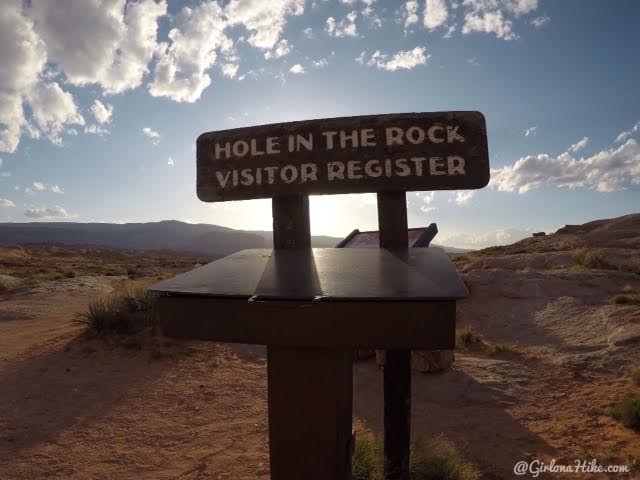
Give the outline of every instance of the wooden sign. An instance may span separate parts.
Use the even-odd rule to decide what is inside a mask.
[[[485,120],[481,112],[464,112],[412,113],[321,119],[259,126],[204,133],[197,139],[197,194],[201,200],[211,202],[273,197],[287,195],[332,194],[390,191],[415,191],[461,189],[477,189],[486,186],[489,180],[489,161]]]

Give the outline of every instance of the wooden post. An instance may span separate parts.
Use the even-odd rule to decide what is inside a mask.
[[[299,348],[268,345],[267,352],[270,466],[272,480],[351,480],[352,379],[352,349],[310,348]],[[286,196],[272,198],[274,249],[310,248],[310,230],[308,196]]]
[[[409,480],[411,400],[411,351],[406,349],[387,350],[384,371],[384,468],[386,480]],[[388,250],[397,256],[406,259],[408,255],[408,247],[406,193],[402,191],[377,192],[379,233],[380,237],[380,247]]]
[[[273,226],[273,240],[275,249],[283,249],[310,248],[310,234],[309,203],[308,196],[304,195],[273,197],[272,202]]]

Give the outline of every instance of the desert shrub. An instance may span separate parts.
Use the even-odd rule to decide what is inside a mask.
[[[632,258],[634,259],[627,260],[622,266],[622,270],[629,272],[631,272],[636,274],[640,274],[640,259],[636,258]]]
[[[633,304],[640,303],[640,294],[616,294],[610,299],[611,303],[616,304]]]
[[[153,308],[156,296],[143,289],[139,289],[94,300],[89,305],[87,311],[76,315],[75,322],[86,325],[89,330],[95,333],[104,334],[113,333],[126,334],[135,332],[152,325],[153,321]]]
[[[616,269],[616,267],[607,261],[602,251],[597,249],[582,249],[573,254],[573,260],[576,265],[586,268],[597,269]]]
[[[491,355],[495,355],[509,351],[507,345],[500,343],[499,343],[492,346],[489,352]]]
[[[640,366],[635,368],[630,372],[630,377],[633,382],[637,385],[640,386]]]
[[[627,427],[640,430],[640,394],[634,394],[626,397],[611,408],[609,412],[612,417],[621,422]]]
[[[8,292],[17,288],[20,284],[20,280],[10,275],[0,274],[0,294]]]
[[[411,480],[480,480],[480,473],[474,465],[464,459],[453,443],[445,438],[440,437],[426,444],[419,442],[414,443],[411,454],[410,477]]]
[[[480,336],[476,332],[471,329],[467,327],[458,332],[457,337],[457,344],[465,348],[467,348],[475,344],[480,342]]]
[[[65,271],[64,276],[66,278],[74,278],[76,275],[75,271],[71,270],[66,272]]]
[[[410,471],[410,480],[477,480],[481,477],[479,471],[469,462],[464,459],[452,442],[442,437],[439,437],[427,443],[419,441],[414,443],[411,448]],[[384,478],[383,469],[383,449],[381,443],[369,438],[365,438],[357,440],[352,462],[352,480],[380,480]]]
[[[382,478],[382,461],[383,455],[382,446],[375,440],[367,436],[356,441],[355,449],[352,459],[352,480],[372,480]]]

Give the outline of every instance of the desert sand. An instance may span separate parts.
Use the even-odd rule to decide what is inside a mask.
[[[173,340],[143,332],[132,342],[118,338],[90,338],[71,319],[94,298],[134,285],[149,285],[160,277],[191,268],[197,260],[183,257],[170,265],[140,257],[137,276],[94,274],[92,268],[102,249],[74,257],[78,273],[72,277],[47,280],[0,295],[0,479],[230,479],[269,478],[266,390],[266,356],[264,347]],[[472,295],[459,304],[458,329],[472,328],[482,340],[456,351],[451,369],[437,374],[413,374],[413,437],[447,436],[483,473],[485,478],[513,478],[512,467],[519,460],[533,459],[566,461],[597,459],[600,464],[629,464],[637,472],[640,455],[640,435],[607,415],[607,408],[626,394],[637,391],[627,374],[640,363],[640,305],[610,302],[625,287],[640,291],[640,271],[634,271],[640,249],[640,216],[629,216],[478,252],[452,256]],[[357,435],[382,433],[382,372],[373,359],[354,364],[354,422]],[[5,275],[16,269],[16,250],[3,249],[1,258]],[[586,265],[576,253],[597,249],[600,261]],[[44,262],[36,247],[22,251],[27,261]],[[66,247],[51,255],[53,262],[69,251]],[[605,478],[596,476],[572,474],[570,478]]]

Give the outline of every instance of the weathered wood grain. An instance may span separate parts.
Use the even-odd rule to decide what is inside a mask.
[[[485,120],[480,112],[463,112],[411,113],[321,119],[250,127],[204,133],[197,139],[197,194],[201,200],[210,202],[294,195],[354,193],[363,192],[463,189],[475,189],[485,187],[489,180],[489,162]]]

